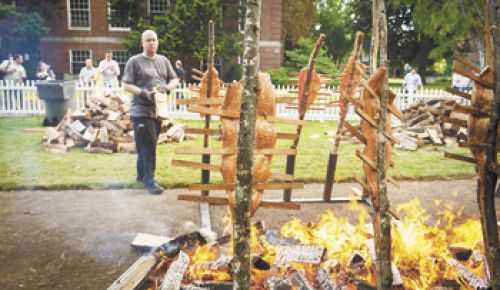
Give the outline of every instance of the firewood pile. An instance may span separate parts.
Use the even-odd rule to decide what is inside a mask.
[[[442,98],[420,99],[401,112],[403,116],[402,120],[394,119],[391,123],[394,138],[398,139],[400,144],[395,144],[394,147],[412,151],[424,145],[444,145],[448,147],[453,147],[458,146],[458,143],[467,141],[467,125],[468,115],[461,112],[453,111],[455,108],[463,106],[452,99],[444,97]],[[345,140],[351,139],[350,132],[346,130],[341,138]],[[359,142],[358,139],[353,136],[352,140]],[[355,127],[359,130],[360,126]]]
[[[102,97],[90,96],[83,110],[76,112],[68,111],[59,124],[55,127],[47,127],[42,142],[43,148],[47,151],[55,153],[62,153],[67,152],[73,148],[84,148],[84,152],[109,154],[117,152],[122,153],[135,153],[136,151],[134,140],[133,128],[129,112],[130,104],[128,100],[119,96],[106,95]],[[187,139],[194,139],[195,135],[185,134],[184,130],[185,125],[179,123],[172,119],[164,119],[162,122],[158,143],[165,143],[174,142],[179,143]]]

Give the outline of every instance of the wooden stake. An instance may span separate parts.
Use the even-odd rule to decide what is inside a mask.
[[[237,167],[235,216],[234,221],[233,232],[234,240],[233,244],[234,260],[234,290],[245,290],[250,289],[251,283],[250,230],[250,198],[253,188],[253,177],[252,172],[256,117],[256,107],[258,92],[257,74],[259,70],[258,63],[258,53],[260,34],[260,26],[261,0],[246,0],[246,12],[245,23],[243,63],[243,95],[240,112],[240,128],[238,136],[238,146]]]
[[[307,103],[307,97],[312,79],[317,56],[320,50],[320,48],[325,38],[325,34],[320,34],[311,53],[308,64],[307,69],[308,69],[303,91],[303,95],[301,97],[301,101],[299,105],[299,120],[302,121],[304,120],[306,111]],[[286,173],[293,175],[295,167],[296,155],[287,155]],[[296,129],[296,138],[293,142],[290,148],[295,150],[298,146],[302,129],[302,124],[299,124]],[[291,201],[291,190],[287,188],[284,192],[284,201]]]

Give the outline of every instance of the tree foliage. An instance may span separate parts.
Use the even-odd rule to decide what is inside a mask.
[[[209,20],[213,20],[217,24],[222,22],[221,15],[228,17],[237,10],[234,5],[235,1],[209,0],[188,0],[184,1],[177,1],[175,7],[173,8],[164,15],[155,16],[149,21],[143,18],[139,20],[133,29],[129,37],[125,40],[124,44],[130,52],[135,53],[142,51],[140,39],[142,31],[148,29],[152,29],[158,34],[159,42],[159,52],[169,56],[177,56],[182,59],[189,59],[193,57],[197,60],[205,60],[208,53],[208,24]],[[216,43],[215,52],[216,56],[224,61],[228,61],[231,57],[239,55],[241,50],[240,37],[238,32],[228,33],[216,26],[215,33]]]
[[[311,0],[284,0],[283,3],[284,7],[283,18],[283,23],[284,31],[286,38],[294,44],[301,38],[307,37],[311,35],[317,22],[317,10],[315,6],[315,1]]]

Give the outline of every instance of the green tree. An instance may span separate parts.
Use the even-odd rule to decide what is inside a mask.
[[[354,32],[351,25],[351,7],[345,3],[347,1],[339,0],[324,0],[317,3],[319,17],[318,22],[319,32],[325,34],[326,36],[325,44],[327,49],[327,53],[337,64],[341,63],[352,49],[353,39]]]
[[[435,45],[430,52],[429,57],[436,60],[441,58],[451,51],[458,50],[461,44],[471,39],[480,56],[481,62],[484,58],[484,40],[483,29],[485,17],[484,12],[486,0],[438,0],[434,1],[410,0],[391,0],[392,7],[409,7],[412,11],[412,25],[415,30],[430,38]]]

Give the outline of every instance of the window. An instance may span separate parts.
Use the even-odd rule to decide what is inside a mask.
[[[121,11],[124,10],[111,4],[111,1],[108,0],[108,26],[110,30],[130,30],[129,24],[131,19],[130,15],[130,11]]]
[[[118,50],[116,51],[112,51],[112,54],[113,58],[119,65],[121,73],[122,76],[125,68],[125,66],[129,57],[129,55],[127,51],[124,51]]]
[[[149,0],[149,5],[150,13],[153,14],[165,14],[170,6],[170,0]]]
[[[90,4],[89,0],[68,0],[68,11],[69,29],[90,29]]]
[[[85,66],[85,60],[89,58],[91,58],[91,51],[89,50],[70,50],[70,73],[73,74],[79,74],[81,68]]]

